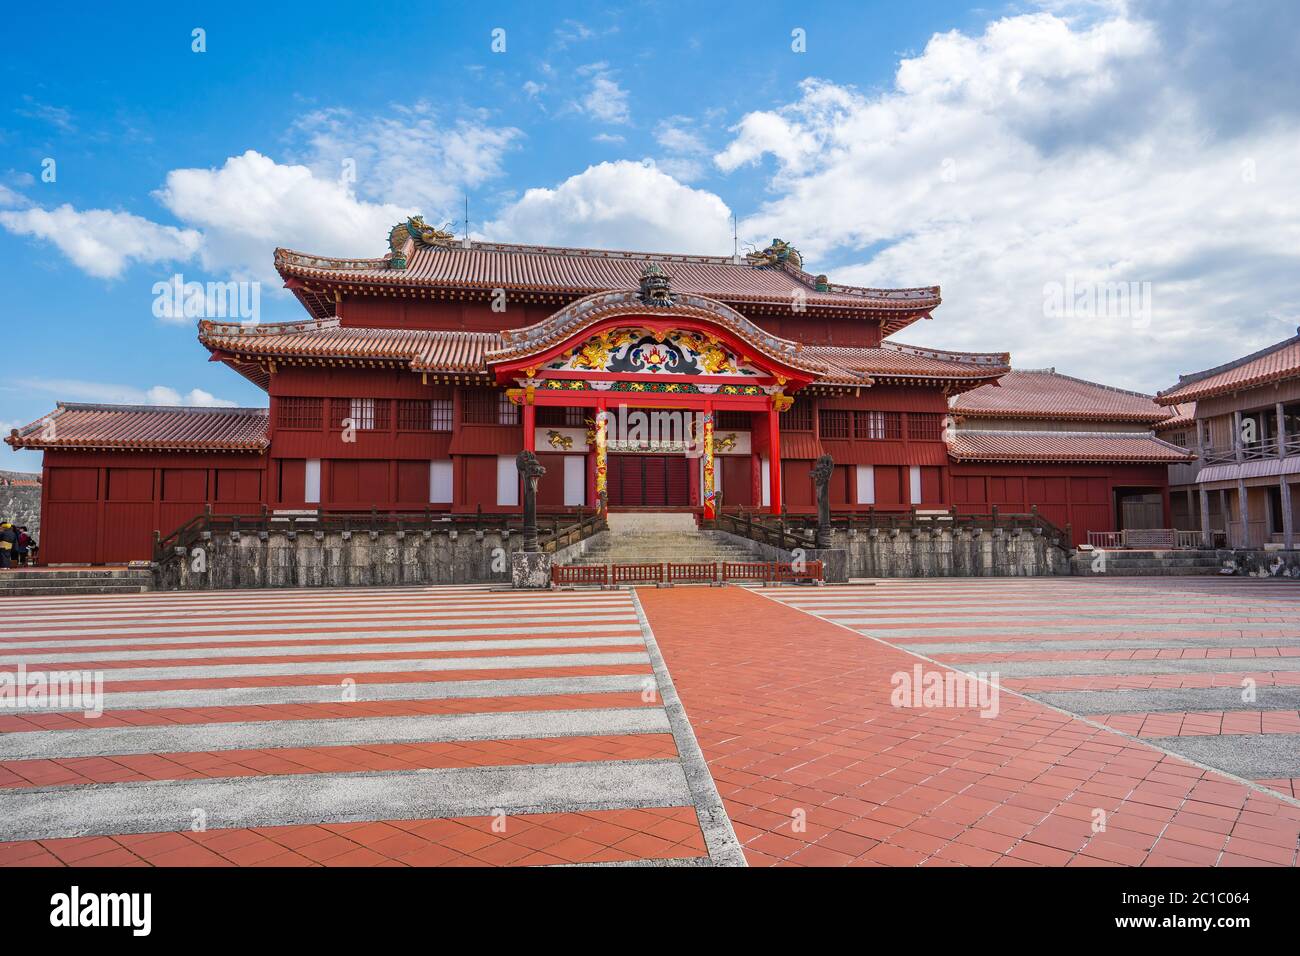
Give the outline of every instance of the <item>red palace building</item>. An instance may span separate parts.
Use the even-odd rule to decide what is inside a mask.
[[[745,257],[662,255],[462,241],[415,218],[393,228],[384,258],[339,259],[277,249],[276,268],[308,314],[302,321],[270,324],[201,321],[198,338],[209,354],[267,392],[269,408],[210,408],[60,404],[52,413],[5,438],[13,448],[43,449],[42,558],[49,563],[107,563],[150,558],[155,531],[167,534],[207,508],[225,515],[285,511],[515,513],[521,510],[515,455],[533,449],[547,470],[538,489],[539,509],[692,510],[706,518],[723,506],[814,511],[813,463],[822,453],[833,455],[832,505],[838,511],[937,509],[1026,511],[1032,506],[1083,541],[1088,530],[1114,530],[1130,519],[1169,528],[1167,470],[1189,453],[1152,436],[1153,425],[1170,414],[1147,397],[1045,372],[1011,372],[1007,353],[965,353],[907,346],[888,339],[940,306],[939,288],[873,289],[835,284],[803,270],[798,252],[781,240]]]

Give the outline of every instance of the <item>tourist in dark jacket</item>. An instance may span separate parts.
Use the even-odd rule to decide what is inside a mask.
[[[13,528],[12,524],[7,521],[0,523],[0,569],[8,569],[12,567],[13,552],[17,541],[17,535]]]
[[[16,533],[15,549],[16,559],[17,566],[27,566],[29,559],[29,551],[33,540],[27,530],[26,526],[20,526],[15,529]]]

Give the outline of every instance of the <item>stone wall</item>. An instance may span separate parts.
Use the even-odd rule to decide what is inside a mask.
[[[18,526],[26,526],[33,537],[40,541],[40,518],[41,494],[40,475],[20,472],[0,471],[0,520],[7,520]]]
[[[1069,555],[1047,535],[1032,529],[964,529],[939,528],[916,530],[834,530],[830,546],[848,551],[848,576],[853,577],[955,577],[1068,575],[1070,571]]]
[[[1046,535],[1033,530],[944,528],[915,530],[833,530],[830,545],[832,549],[843,549],[847,554],[847,576],[851,578],[969,576],[1025,576],[1070,575],[1070,555]],[[761,560],[791,561],[793,553],[718,530],[715,535],[749,546]],[[818,556],[810,533],[804,556],[811,560]]]
[[[522,534],[497,530],[473,531],[439,530],[326,532],[277,530],[269,532],[218,533],[197,544],[186,556],[174,554],[157,568],[158,589],[170,590],[374,586],[489,583],[510,586],[510,553],[522,548]]]

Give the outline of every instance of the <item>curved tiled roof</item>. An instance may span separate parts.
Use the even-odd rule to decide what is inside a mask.
[[[1300,334],[1251,354],[1214,368],[1181,376],[1177,385],[1158,394],[1156,399],[1160,404],[1168,405],[1197,400],[1254,387],[1260,385],[1300,376]]]
[[[1083,432],[1047,431],[957,430],[948,444],[948,451],[952,458],[964,461],[1142,463],[1170,464],[1193,460],[1196,456],[1187,450],[1163,441],[1147,433]]]
[[[571,303],[547,318],[530,326],[502,332],[503,345],[486,357],[490,363],[517,360],[544,352],[604,320],[624,316],[653,324],[678,318],[703,320],[727,329],[759,354],[775,361],[818,377],[843,373],[811,357],[802,344],[773,335],[723,303],[706,297],[687,294],[678,295],[673,306],[646,306],[635,291],[595,293]],[[864,384],[862,376],[848,375],[853,382]]]
[[[1010,359],[1008,353],[968,353],[921,348],[894,342],[883,342],[879,347],[865,348],[838,346],[804,346],[804,353],[833,366],[885,380],[895,379],[958,380],[995,378],[1008,372]]]
[[[646,321],[659,317],[687,316],[720,323],[754,346],[756,353],[812,375],[817,384],[867,386],[876,381],[969,383],[970,387],[1007,373],[1007,353],[969,353],[930,349],[888,342],[873,348],[807,346],[770,334],[721,302],[683,294],[674,308],[647,307],[637,301],[635,293],[615,292],[584,297],[534,326],[497,333],[441,330],[364,328],[343,326],[337,318],[251,325],[206,320],[199,323],[199,339],[208,349],[228,355],[232,363],[265,385],[255,370],[259,360],[300,359],[314,361],[346,360],[395,362],[407,365],[412,371],[487,376],[490,364],[537,353],[580,332],[583,327],[621,313]]]
[[[363,359],[406,363],[415,371],[482,373],[486,370],[484,357],[488,351],[502,347],[502,336],[498,333],[435,330],[345,327],[335,318],[292,323],[269,323],[247,326],[235,323],[200,322],[199,339],[207,348],[231,354],[237,358]]]
[[[1166,418],[1168,413],[1157,405],[1151,396],[1108,386],[1058,373],[1053,369],[1013,370],[1001,378],[997,386],[990,385],[972,390],[954,399],[951,404],[952,410],[967,418],[1030,418],[1075,421],[1115,421],[1152,424]]]
[[[412,241],[407,244],[407,265],[401,269],[391,268],[387,258],[361,259],[330,258],[280,248],[275,251],[276,268],[286,277],[421,288],[492,289],[524,290],[586,295],[594,292],[637,288],[644,266],[654,261],[671,271],[674,291],[701,295],[729,302],[748,302],[790,306],[797,295],[807,306],[916,313],[915,318],[941,304],[939,287],[880,289],[833,284],[817,292],[814,276],[793,266],[757,266],[736,258],[479,242],[426,245]]]
[[[60,402],[52,413],[20,429],[14,429],[4,441],[16,449],[166,450],[171,451],[262,451],[268,444],[269,411],[264,408],[217,408],[177,406],[105,405]]]
[[[1158,432],[1187,427],[1195,423],[1196,407],[1195,401],[1173,405],[1169,410],[1169,417],[1155,424],[1154,429]]]

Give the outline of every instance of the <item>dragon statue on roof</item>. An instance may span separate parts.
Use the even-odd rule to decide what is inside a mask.
[[[421,216],[413,216],[393,227],[390,231],[389,244],[392,255],[401,256],[408,238],[427,246],[448,246],[456,240],[452,232],[427,225]]]
[[[801,254],[788,242],[775,237],[764,250],[748,253],[746,257],[748,264],[756,266],[780,266],[787,262],[802,270],[803,266]]]

